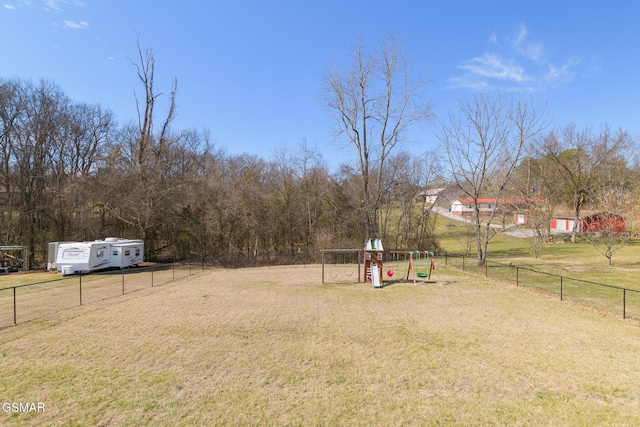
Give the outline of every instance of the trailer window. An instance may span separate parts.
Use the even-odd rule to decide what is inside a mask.
[[[113,250],[112,254],[113,256],[117,256],[118,254],[118,250]]]
[[[130,251],[129,249],[125,249],[124,254],[125,256],[129,256],[130,255]]]
[[[96,256],[99,258],[104,256],[104,250],[99,250],[96,252]]]
[[[140,248],[136,248],[135,250],[135,254],[136,258],[138,256],[140,256]]]

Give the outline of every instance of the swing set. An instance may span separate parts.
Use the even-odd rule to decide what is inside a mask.
[[[322,281],[323,285],[326,281],[330,281],[350,282],[356,279],[358,284],[361,280],[360,271],[362,252],[360,249],[328,249],[320,251],[322,256]]]
[[[396,265],[397,270],[403,274],[396,280],[409,280],[413,279],[414,285],[417,278],[430,278],[435,270],[437,273],[437,270],[434,259],[434,253],[427,251],[388,251],[388,255],[387,262]],[[392,270],[388,270],[387,274],[390,278],[396,273]]]
[[[440,279],[434,260],[434,252],[426,251],[384,251],[380,239],[367,239],[364,249],[329,249],[321,250],[322,258],[322,284],[328,281],[344,283],[356,281],[356,283],[363,281],[370,282],[375,289],[384,287],[383,280],[386,272],[387,280],[400,281],[408,281],[412,280],[415,286],[417,278],[429,280],[434,272],[438,275],[438,283]]]

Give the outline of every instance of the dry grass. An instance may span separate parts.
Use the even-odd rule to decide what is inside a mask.
[[[126,293],[130,293],[154,286],[159,286],[201,270],[188,265],[172,267],[163,266],[143,269],[120,270],[108,271],[80,276],[76,275],[64,277],[59,274],[47,273],[20,274],[8,276],[1,276],[4,280],[0,282],[0,329],[40,318],[63,310],[109,298],[116,298]]]
[[[225,425],[638,425],[640,421],[640,373],[636,368],[640,346],[640,327],[564,303],[534,296],[515,288],[439,268],[443,283],[397,284],[376,291],[366,284],[320,284],[320,266],[216,270],[159,287],[72,309],[0,332],[1,401],[45,402],[46,413],[0,414],[1,425],[143,425],[166,426]]]

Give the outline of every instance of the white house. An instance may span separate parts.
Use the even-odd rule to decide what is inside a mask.
[[[519,223],[526,223],[526,216],[519,210],[523,209],[525,210],[533,203],[545,203],[541,200],[537,199],[529,200],[521,198],[478,198],[477,202],[480,215],[488,215],[496,209],[498,204],[502,211],[515,212],[514,222]],[[453,201],[451,204],[450,212],[455,215],[462,216],[472,216],[474,209],[474,198],[460,198]]]
[[[446,189],[444,188],[437,188],[431,189],[424,190],[417,194],[414,198],[414,203],[419,203],[424,202],[425,204],[432,205],[436,203],[438,199]]]
[[[462,199],[457,199],[452,202],[450,210],[452,214],[460,216],[473,216],[474,207],[473,198],[464,198]],[[480,214],[486,213],[487,214],[491,212],[495,209],[496,203],[496,199],[486,198],[478,198],[477,201]],[[502,199],[498,199],[499,203]]]

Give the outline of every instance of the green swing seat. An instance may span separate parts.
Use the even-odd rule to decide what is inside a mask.
[[[431,272],[431,268],[426,268],[426,267],[422,269],[418,268],[417,267],[415,273],[417,277],[424,278],[429,278]],[[425,263],[429,260],[429,252],[425,252],[423,256]],[[420,264],[420,254],[418,251],[418,256],[417,263]]]

